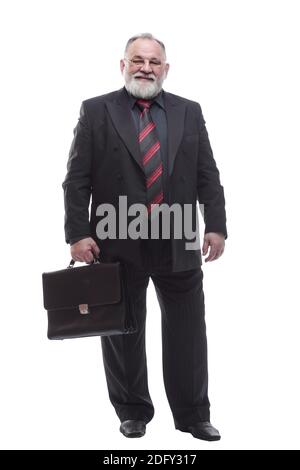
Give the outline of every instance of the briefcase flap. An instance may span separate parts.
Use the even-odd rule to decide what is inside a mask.
[[[81,303],[91,306],[113,304],[120,302],[122,294],[121,277],[121,266],[119,262],[113,263],[96,263],[86,266],[67,268],[62,270],[42,273],[44,302],[44,308],[47,310],[53,310],[78,307]]]

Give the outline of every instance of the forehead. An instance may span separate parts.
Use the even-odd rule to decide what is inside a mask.
[[[162,58],[164,54],[163,55],[163,50],[159,43],[157,41],[149,39],[145,39],[139,38],[129,45],[127,52],[130,57],[137,56],[141,56],[145,58],[149,58],[153,57]]]

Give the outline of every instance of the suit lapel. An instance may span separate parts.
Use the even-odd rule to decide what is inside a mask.
[[[183,101],[177,99],[174,95],[164,92],[164,99],[166,110],[168,133],[168,148],[169,176],[171,176],[174,168],[175,159],[177,154],[178,148],[183,136],[186,106]]]
[[[142,171],[144,172],[140,157],[140,151],[135,126],[128,101],[128,98],[124,87],[118,91],[115,101],[108,101],[106,105],[115,127],[119,135],[124,142],[128,150]],[[174,167],[174,163],[178,148],[183,136],[186,106],[184,102],[178,99],[173,95],[164,91],[163,93],[167,119],[168,137],[168,151],[169,175],[171,175]]]
[[[135,126],[131,112],[125,88],[121,88],[117,93],[117,97],[115,101],[107,102],[107,108],[117,131],[121,138],[124,142],[128,150],[139,166],[143,172],[143,168],[140,157],[140,151]]]

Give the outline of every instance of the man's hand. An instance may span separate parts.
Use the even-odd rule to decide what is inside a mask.
[[[223,254],[225,247],[225,238],[224,234],[220,233],[209,232],[211,233],[206,233],[204,236],[204,240],[202,250],[202,255],[206,255],[208,251],[209,246],[210,247],[210,251],[208,256],[209,257],[205,258],[205,262],[212,261],[217,259]]]
[[[80,240],[72,245],[71,248],[71,256],[74,261],[78,261],[83,262],[90,263],[93,261],[94,257],[98,257],[100,252],[100,250],[98,246],[91,236]]]

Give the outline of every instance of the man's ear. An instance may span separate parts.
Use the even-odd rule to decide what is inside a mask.
[[[167,76],[169,71],[170,65],[169,63],[166,64],[165,73],[166,78]]]
[[[122,74],[123,74],[124,66],[125,68],[125,63],[124,59],[121,59],[120,62],[120,69]]]

